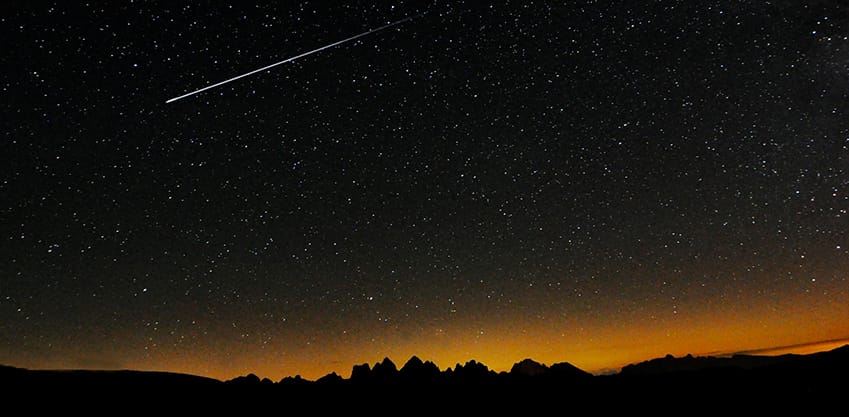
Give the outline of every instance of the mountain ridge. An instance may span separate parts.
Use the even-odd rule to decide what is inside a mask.
[[[527,358],[518,362],[508,371],[495,372],[482,363],[472,360],[441,370],[433,363],[413,355],[400,369],[388,357],[372,365],[366,363],[353,366],[351,378],[344,378],[333,372],[315,380],[287,376],[276,382],[250,374],[223,381],[194,375],[153,371],[33,370],[0,365],[0,381],[7,403],[34,412],[81,410],[90,414],[92,410],[114,415],[114,404],[131,405],[135,411],[160,413],[164,410],[197,414],[201,411],[262,412],[281,406],[324,413],[353,412],[394,415],[413,406],[420,412],[459,413],[503,412],[507,410],[547,412],[553,403],[601,407],[606,411],[676,411],[672,404],[688,403],[719,411],[732,407],[762,410],[772,405],[780,408],[788,405],[832,407],[843,404],[845,384],[840,383],[849,372],[849,348],[849,344],[829,351],[800,355],[789,354],[771,358],[752,355],[736,355],[726,358],[685,356],[676,359],[670,355],[630,365],[614,375],[593,375],[565,362],[546,365]],[[32,402],[31,397],[50,400]]]
[[[229,379],[220,379],[188,373],[161,371],[123,369],[117,370],[83,369],[31,369],[0,364],[0,378],[32,376],[62,376],[70,378],[77,376],[106,376],[119,377],[136,375],[142,379],[157,378],[205,383],[244,384],[318,383],[333,380],[364,382],[381,380],[394,377],[450,375],[480,375],[526,377],[537,377],[554,374],[571,374],[581,377],[599,378],[617,376],[648,375],[696,371],[715,368],[736,368],[747,370],[831,354],[841,354],[849,356],[849,343],[830,350],[806,354],[759,355],[755,354],[734,354],[730,356],[695,356],[691,354],[676,357],[671,354],[625,365],[619,371],[600,374],[592,374],[568,362],[560,362],[547,365],[527,357],[514,364],[509,371],[496,371],[489,369],[487,365],[472,359],[463,364],[458,363],[441,371],[435,363],[429,360],[424,361],[414,354],[399,368],[388,356],[373,365],[366,363],[353,365],[350,378],[340,377],[335,371],[313,380],[304,378],[299,375],[287,376],[276,382],[251,373]]]

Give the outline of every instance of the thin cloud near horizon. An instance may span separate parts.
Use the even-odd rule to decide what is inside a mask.
[[[772,347],[766,348],[747,350],[728,353],[728,355],[761,354],[772,352],[803,348],[829,344],[849,344],[849,337],[844,338],[832,339],[814,342],[795,344]]]

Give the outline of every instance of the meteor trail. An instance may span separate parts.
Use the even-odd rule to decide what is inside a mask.
[[[166,103],[171,103],[181,99],[222,85],[253,74],[264,71],[279,65],[313,54],[368,35],[411,20],[416,17],[420,16],[424,13],[408,17],[362,33],[350,37],[292,57],[286,59],[266,66],[199,89],[167,100]]]

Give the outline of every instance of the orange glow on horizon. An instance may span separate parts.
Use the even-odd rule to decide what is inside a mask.
[[[739,301],[703,299],[682,303],[675,310],[652,306],[623,309],[630,314],[617,314],[614,303],[602,314],[555,310],[529,314],[468,309],[459,311],[455,320],[434,320],[424,324],[388,326],[379,323],[355,332],[332,332],[327,329],[310,333],[299,327],[294,336],[306,335],[307,343],[286,343],[293,335],[281,335],[270,343],[255,345],[234,336],[194,340],[191,345],[138,347],[107,352],[101,350],[102,362],[87,362],[70,358],[84,356],[91,347],[79,347],[63,356],[50,358],[22,357],[10,365],[36,369],[83,368],[152,370],[186,373],[226,380],[251,373],[276,381],[288,376],[299,376],[313,381],[333,372],[347,379],[353,366],[365,363],[372,365],[388,356],[400,369],[412,355],[435,363],[442,371],[475,359],[496,372],[509,371],[513,364],[527,358],[548,365],[565,361],[592,374],[616,372],[623,366],[668,355],[720,356],[740,352],[768,355],[787,353],[808,353],[830,349],[849,342],[849,291],[836,285],[830,290],[830,302],[823,302],[814,294],[776,299],[741,296]]]
[[[418,337],[404,338],[389,333],[382,342],[363,340],[325,350],[318,348],[281,354],[271,351],[259,354],[246,351],[240,356],[223,357],[220,353],[210,352],[204,357],[188,356],[172,361],[167,360],[170,355],[164,353],[156,368],[203,375],[224,380],[251,373],[277,381],[284,377],[298,375],[311,381],[333,372],[347,379],[354,365],[366,363],[372,366],[387,356],[399,369],[414,355],[433,362],[442,370],[474,360],[484,364],[496,372],[509,371],[513,364],[527,358],[548,365],[564,361],[593,374],[616,372],[625,365],[668,355],[679,357],[689,354],[696,356],[716,356],[773,346],[796,346],[773,351],[763,350],[756,354],[809,353],[825,350],[849,343],[849,338],[835,342],[831,335],[845,336],[846,316],[833,315],[833,320],[820,321],[817,329],[798,327],[796,321],[810,320],[802,316],[787,320],[785,325],[772,325],[782,318],[780,313],[768,319],[714,316],[713,322],[691,316],[678,324],[666,321],[627,324],[620,327],[574,328],[567,332],[544,321],[534,323],[514,322],[509,325],[501,323],[483,329],[462,327],[425,329]],[[136,364],[137,369],[154,369],[152,362]],[[808,342],[827,339],[833,342],[814,344]]]

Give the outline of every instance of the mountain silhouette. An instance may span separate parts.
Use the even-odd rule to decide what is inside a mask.
[[[545,374],[549,372],[549,368],[546,366],[535,361],[531,359],[525,359],[515,364],[514,364],[510,371],[510,375],[522,376],[526,376],[530,377],[537,376]]]
[[[715,368],[729,368],[750,369],[783,362],[795,359],[796,355],[767,356],[737,355],[729,357],[696,357],[689,355],[680,358],[676,358],[671,355],[666,355],[665,357],[653,359],[635,364],[631,364],[623,367],[620,373],[625,375],[640,374],[645,375],[675,372],[696,371]]]
[[[440,371],[435,363],[413,356],[399,369],[388,357],[374,364],[354,365],[348,379],[333,372],[313,381],[297,376],[284,378],[277,382],[251,374],[224,381],[199,376],[167,372],[74,370],[32,370],[0,365],[0,379],[8,405],[35,395],[52,401],[26,402],[28,411],[43,411],[52,406],[61,406],[64,411],[78,409],[91,411],[105,398],[134,406],[134,410],[157,412],[162,404],[170,402],[196,413],[200,407],[212,407],[214,411],[233,410],[241,412],[279,404],[308,406],[314,412],[340,412],[390,410],[390,404],[416,404],[414,409],[393,409],[398,412],[421,411],[444,412],[448,404],[459,404],[451,413],[513,410],[529,410],[553,403],[594,404],[608,411],[661,410],[675,402],[684,402],[710,408],[741,404],[763,410],[771,405],[805,404],[809,407],[840,404],[847,386],[844,381],[849,373],[849,344],[834,350],[804,355],[789,354],[778,356],[736,355],[725,357],[666,356],[626,366],[614,375],[592,375],[566,362],[545,365],[528,358],[514,364],[509,372],[496,372],[474,360]]]
[[[432,384],[437,382],[440,377],[440,371],[436,364],[430,361],[424,362],[416,356],[412,356],[402,367],[400,370],[400,376],[403,382],[410,384]]]

